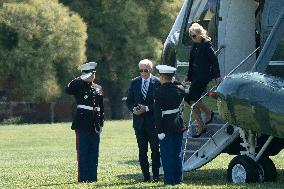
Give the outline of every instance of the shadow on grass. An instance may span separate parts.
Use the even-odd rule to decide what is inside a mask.
[[[72,186],[67,186],[70,185],[78,185],[78,186],[82,185],[82,188],[88,187],[89,188],[100,188],[111,187],[117,188],[121,187],[126,189],[139,188],[144,188],[146,187],[145,184],[147,185],[147,188],[155,188],[158,186],[152,186],[150,185],[155,183],[146,183],[142,182],[142,175],[138,174],[130,174],[128,175],[124,175],[118,176],[119,179],[120,177],[122,181],[106,182],[102,180],[100,180],[97,182],[79,182],[73,181],[75,182],[58,183],[54,183],[37,185],[36,188],[45,187],[57,187],[62,188],[60,187],[67,188],[72,188]]]
[[[131,174],[117,175],[118,178],[122,180],[124,180],[131,181],[135,183],[139,183],[143,181],[143,176],[141,172],[141,174],[137,173],[138,174]]]
[[[69,185],[77,185],[79,186],[83,184],[88,186],[88,188],[93,188],[110,187],[116,187],[125,186],[122,188],[128,188],[127,185],[135,184],[137,183],[123,182],[117,182],[101,183],[100,181],[98,182],[79,182],[55,183],[39,185],[36,187],[51,187],[62,186],[67,188],[71,187],[72,189],[72,186],[66,186]]]
[[[185,184],[204,185],[213,185],[211,184],[218,185],[223,185],[227,182],[226,180],[226,176],[227,170],[221,169],[211,169],[209,170],[198,170],[191,172],[186,172],[184,175],[184,182]],[[130,174],[118,175],[117,177],[122,180],[125,180],[130,181],[136,183],[142,182],[143,180],[143,178],[142,173],[140,174]],[[163,182],[163,175],[160,176],[160,181]]]
[[[54,183],[46,184],[38,185],[38,187],[45,187],[54,186],[67,185],[71,185],[79,183],[77,182],[73,181],[75,182],[58,183]]]
[[[119,161],[120,164],[135,165],[135,166],[139,165],[139,161],[137,160],[129,160],[127,161]]]
[[[223,169],[200,169],[202,170],[197,170],[190,172],[186,172],[184,175],[184,182],[185,184],[202,185],[202,186],[206,185],[210,186],[211,185],[223,185],[227,183],[227,178],[226,180],[227,174],[227,170]]]
[[[226,179],[226,173],[227,171],[223,169],[213,169],[209,170],[197,170],[193,172],[188,172],[184,174],[184,182],[185,184],[204,185],[223,185],[227,182]],[[117,177],[122,180],[132,181],[130,182],[132,183],[139,183],[143,181],[143,178],[142,173],[140,174],[130,174],[118,175]],[[163,182],[163,175],[160,176],[160,181]]]
[[[277,175],[278,173],[277,181],[275,182],[245,184],[241,184],[235,185],[237,184],[228,183],[227,178],[227,169],[202,169],[189,172],[184,173],[184,184],[186,185],[188,184],[202,188],[205,187],[213,186],[217,188],[219,187],[238,188],[238,189],[243,188],[284,188],[284,169],[277,169]],[[156,188],[163,187],[163,174],[160,178],[160,182],[155,184],[153,183],[143,183],[143,178],[142,173],[138,173],[134,174],[125,174],[116,176],[120,181],[115,180],[114,182],[107,182],[100,180],[96,183],[90,183],[90,187],[98,188],[103,187],[112,187],[135,188]],[[60,186],[60,185],[68,187],[68,185],[77,184],[82,184],[77,182],[68,182],[64,183],[53,183],[40,185],[37,187],[45,187]]]
[[[101,183],[99,182],[94,185],[96,189],[97,188],[103,188],[107,187],[113,188],[111,187],[117,188],[134,189],[134,188],[138,189],[143,188],[159,188],[164,185],[161,183],[147,183],[143,182],[143,178],[142,174],[127,174],[125,175],[119,175],[115,176],[120,180],[117,180],[114,182]]]
[[[186,172],[184,175],[184,184],[189,184],[197,186],[210,186],[214,185],[215,186],[234,185],[236,184],[228,183],[227,178],[227,169],[200,169],[202,170],[197,170],[190,172]],[[140,174],[132,174],[118,175],[117,177],[122,180],[125,180],[131,183],[141,183],[143,179],[142,173]],[[277,171],[278,175],[277,180],[274,184],[279,183],[277,184],[282,184],[282,182],[284,174],[284,170],[278,169]],[[160,182],[163,182],[163,175],[161,175],[160,180]],[[248,185],[245,184],[239,187],[243,188]],[[262,183],[262,185],[269,185],[269,183]],[[253,185],[257,185],[260,183],[254,183],[256,184],[251,184]]]
[[[225,186],[226,184],[229,188],[230,184],[232,186],[237,186],[235,185],[237,184],[229,183],[227,180],[227,169],[203,169],[199,170],[196,170],[192,172],[186,172],[184,175],[184,183],[186,184],[190,184],[198,186],[205,186],[220,185]],[[243,184],[237,185],[240,188],[247,188],[249,185],[253,188],[257,187],[257,189],[260,185],[265,188],[269,186],[272,188],[281,186],[282,189],[283,185],[284,169],[277,169],[277,178],[276,182],[270,182],[258,183],[260,182],[248,184]]]

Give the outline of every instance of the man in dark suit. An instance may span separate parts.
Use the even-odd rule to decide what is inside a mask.
[[[72,124],[71,129],[75,130],[76,136],[77,162],[78,160],[78,182],[93,182],[97,181],[97,171],[99,151],[100,133],[101,133],[104,121],[104,113],[103,98],[102,87],[99,85],[94,83],[95,77],[95,68],[98,63],[92,62],[84,64],[79,67],[82,71],[83,74],[81,76],[74,79],[69,83],[65,90],[69,94],[74,96],[77,104],[77,108],[73,120]]]
[[[149,165],[147,153],[148,151],[148,143],[150,144],[151,152],[153,180],[154,182],[158,182],[160,164],[159,141],[158,142],[157,130],[155,126],[153,111],[153,102],[154,92],[160,85],[159,79],[151,74],[153,66],[152,62],[147,59],[143,59],[139,63],[140,76],[133,79],[130,86],[126,102],[129,110],[133,113],[133,125],[138,145],[139,151],[139,160],[141,168],[144,178],[144,182],[149,182],[150,180]]]

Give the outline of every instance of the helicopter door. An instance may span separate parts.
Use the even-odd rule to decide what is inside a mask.
[[[185,45],[191,45],[192,43],[188,33],[188,30],[192,23],[198,23],[204,27],[207,31],[209,36],[211,37],[213,44],[213,45],[216,49],[217,45],[217,34],[216,30],[217,26],[217,20],[216,22],[217,15],[218,9],[217,11],[218,0],[193,0],[190,10],[190,13],[188,18],[188,22],[184,31],[182,42]]]
[[[188,2],[190,3],[188,10],[188,14],[186,16],[186,21],[182,28],[181,32],[182,32],[179,39],[178,52],[177,57],[179,62],[184,62],[188,63],[189,59],[189,55],[191,48],[193,42],[192,41],[189,36],[188,30],[192,23],[198,23],[204,27],[208,32],[208,35],[211,37],[213,44],[216,50],[217,40],[216,30],[217,26],[217,21],[218,13],[217,15],[218,9],[218,1],[220,0],[193,0]]]
[[[178,36],[178,43],[176,51],[176,63],[177,71],[175,77],[179,80],[183,80],[186,75],[188,68],[189,56],[191,49],[193,43],[189,36],[188,30],[192,23],[198,23],[204,27],[208,31],[208,35],[212,38],[213,46],[217,51],[217,32],[218,4],[219,0],[189,0],[184,2],[188,4],[183,15],[183,22],[181,27],[180,32],[177,36]]]

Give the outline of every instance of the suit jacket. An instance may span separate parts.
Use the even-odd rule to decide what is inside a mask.
[[[200,43],[194,43],[194,44],[190,53],[189,68],[187,76],[189,81],[197,80],[203,82],[208,82],[213,79],[216,78],[220,77],[220,73],[218,61],[217,57],[214,52],[214,50],[210,42],[205,40]]]
[[[94,83],[88,83],[79,78],[75,78],[75,79],[71,81],[65,89],[66,93],[74,96],[76,101],[77,105],[82,105],[89,106],[95,108],[95,110],[87,110],[85,109],[77,108],[74,117],[73,115],[73,120],[72,124],[71,129],[75,130],[90,131],[94,131],[95,127],[98,131],[102,126],[103,128],[104,120],[104,116],[103,93],[102,88],[101,86]]]
[[[126,103],[129,110],[129,111],[133,112],[133,108],[140,104],[147,106],[148,106],[149,111],[145,112],[144,114],[138,115],[133,114],[133,125],[134,129],[141,129],[142,127],[153,128],[155,127],[153,111],[154,93],[156,89],[160,86],[160,82],[158,78],[152,75],[150,79],[149,85],[145,101],[141,92],[142,79],[140,76],[133,79],[129,88]]]

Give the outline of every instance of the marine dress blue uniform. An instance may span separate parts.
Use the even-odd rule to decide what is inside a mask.
[[[76,136],[77,162],[78,160],[78,182],[93,182],[97,181],[97,172],[99,151],[100,135],[101,130],[103,126],[104,120],[103,90],[101,86],[92,82],[88,82],[84,81],[84,77],[89,77],[85,75],[92,74],[96,66],[96,63],[92,62],[91,63],[83,64],[81,67],[84,74],[80,77],[73,79],[68,85],[65,90],[65,92],[74,96],[77,104],[77,108],[73,118],[71,129],[75,130]]]
[[[180,114],[179,107],[185,95],[184,90],[180,88],[172,82],[166,82],[161,85],[158,89],[155,94],[154,103],[154,113],[156,126],[158,130],[158,135],[160,139],[160,148],[161,154],[162,164],[164,171],[164,185],[173,185],[182,183],[183,179],[182,160],[182,145],[183,133],[186,129]],[[176,69],[165,65],[161,65],[156,67],[161,74],[171,73]],[[160,135],[164,135],[161,139]]]

